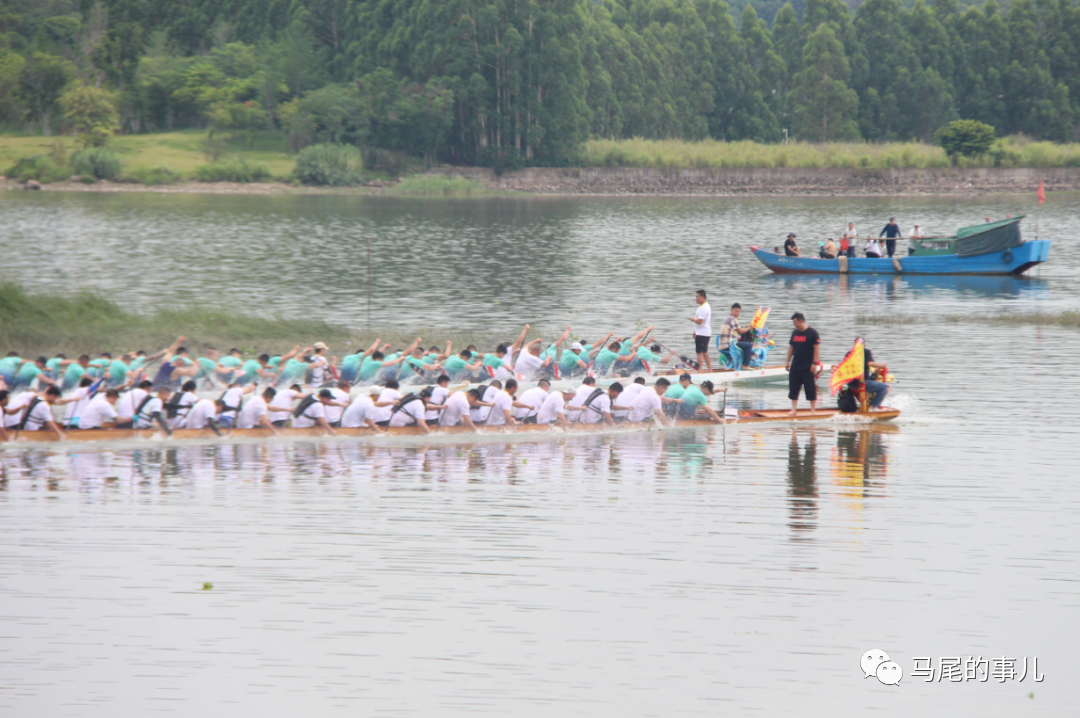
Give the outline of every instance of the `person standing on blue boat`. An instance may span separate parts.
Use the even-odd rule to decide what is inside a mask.
[[[885,244],[887,256],[890,258],[894,257],[896,247],[897,239],[903,236],[894,216],[892,217],[887,224],[879,234],[879,238],[883,236],[886,238]]]

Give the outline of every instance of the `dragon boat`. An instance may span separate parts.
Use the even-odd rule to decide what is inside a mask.
[[[886,407],[845,414],[838,409],[801,410],[793,416],[783,409],[767,410],[731,411],[734,407],[729,407],[722,422],[696,418],[676,421],[673,426],[664,427],[652,422],[621,422],[614,425],[598,424],[577,424],[567,430],[551,425],[521,424],[514,426],[487,427],[474,431],[466,426],[432,427],[429,434],[417,426],[391,427],[379,433],[367,428],[336,429],[333,435],[320,428],[286,428],[274,433],[267,429],[223,429],[218,433],[209,428],[196,430],[182,429],[174,430],[171,435],[158,428],[148,429],[111,429],[69,430],[64,440],[49,430],[10,432],[9,440],[0,447],[33,444],[55,444],[101,442],[128,442],[132,441],[222,443],[245,440],[281,441],[325,438],[341,440],[377,440],[387,437],[411,437],[426,439],[447,436],[465,439],[481,436],[499,436],[534,435],[540,433],[572,435],[579,434],[661,430],[729,425],[832,420],[839,416],[854,422],[865,423],[891,421],[900,415],[900,410]]]
[[[929,275],[1021,275],[1048,259],[1051,241],[1045,239],[1023,240],[1020,229],[1021,216],[962,228],[953,236],[909,239],[908,255],[890,258],[861,257],[826,259],[815,257],[792,257],[757,246],[750,247],[755,257],[773,272],[781,274],[824,274]]]

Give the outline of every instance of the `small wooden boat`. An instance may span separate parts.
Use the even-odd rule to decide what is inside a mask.
[[[652,422],[622,422],[612,426],[601,424],[579,424],[568,430],[549,425],[521,424],[514,427],[488,427],[475,432],[465,426],[442,427],[437,431],[433,426],[430,434],[425,434],[421,428],[413,426],[388,428],[382,435],[366,428],[338,429],[332,437],[320,428],[282,428],[277,435],[266,429],[245,429],[223,430],[220,436],[209,429],[194,430],[180,429],[169,436],[159,429],[100,429],[67,431],[67,440],[62,442],[52,430],[13,432],[5,446],[29,444],[47,444],[100,442],[151,441],[169,442],[196,441],[203,443],[226,443],[239,440],[268,440],[272,441],[321,438],[375,440],[388,436],[428,438],[444,436],[475,437],[479,435],[528,435],[538,433],[569,434],[601,433],[715,426],[720,424],[707,418],[677,421],[674,427],[662,427]],[[724,425],[831,420],[839,415],[859,423],[889,421],[901,415],[898,409],[884,408],[863,413],[843,414],[837,409],[800,410],[794,417],[785,410],[755,410],[742,412],[723,421]]]
[[[761,247],[751,247],[751,252],[767,267],[775,273],[911,275],[939,274],[1010,275],[1018,276],[1048,259],[1051,240],[1023,241],[1019,224],[1023,216],[1001,221],[961,228],[954,236],[917,239],[898,239],[898,247],[909,244],[904,256],[889,258],[860,257],[829,259],[814,257],[788,257]]]

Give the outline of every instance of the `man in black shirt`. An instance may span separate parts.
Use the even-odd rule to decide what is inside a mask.
[[[889,258],[893,257],[895,253],[897,238],[901,237],[901,231],[893,216],[879,234],[879,237],[883,236],[887,238],[885,242],[887,254]]]
[[[811,406],[811,413],[815,412],[817,403],[816,368],[819,364],[820,344],[820,336],[816,330],[808,326],[803,313],[797,312],[791,317],[795,328],[790,340],[786,361],[786,367],[789,372],[789,398],[792,402],[791,416],[796,415],[800,389],[804,389],[805,395]]]
[[[796,235],[793,233],[789,233],[785,242],[784,247],[785,255],[791,257],[800,257],[800,251],[795,240]]]

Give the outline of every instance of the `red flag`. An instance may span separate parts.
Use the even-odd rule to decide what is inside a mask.
[[[1044,188],[1043,180],[1040,179],[1038,190],[1037,192],[1038,202],[1039,205],[1043,204],[1046,200]]]

